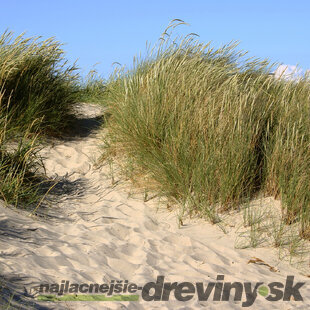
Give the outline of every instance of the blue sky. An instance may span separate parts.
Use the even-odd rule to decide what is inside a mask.
[[[8,28],[17,34],[26,31],[28,36],[42,35],[45,39],[54,35],[59,41],[66,43],[65,47],[67,58],[71,61],[78,59],[78,65],[84,75],[97,63],[96,70],[106,78],[113,71],[112,62],[118,62],[124,65],[130,65],[134,56],[140,52],[144,52],[146,41],[155,43],[165,28],[173,18],[179,18],[190,24],[179,29],[179,33],[188,33],[193,32],[200,35],[200,40],[204,42],[212,41],[215,46],[235,40],[240,40],[240,49],[249,51],[251,56],[255,56],[290,65],[298,64],[305,70],[310,69],[310,42],[309,38],[310,26],[310,0],[304,0],[261,0],[257,1],[243,0],[199,0],[185,1],[181,0],[151,1],[130,0],[126,1],[74,0],[0,0],[0,33]]]

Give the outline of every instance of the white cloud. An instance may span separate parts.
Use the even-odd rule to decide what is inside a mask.
[[[303,76],[303,70],[294,65],[285,65],[281,64],[275,71],[274,74],[276,78],[282,78],[286,80],[297,80]],[[310,70],[306,70],[309,71],[310,73]]]

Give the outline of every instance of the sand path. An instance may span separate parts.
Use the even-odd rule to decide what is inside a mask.
[[[128,280],[139,285],[156,280],[157,275],[165,275],[165,281],[177,282],[186,281],[193,283],[215,281],[218,275],[225,275],[225,281],[260,282],[267,284],[274,281],[285,283],[286,275],[295,275],[295,281],[307,282],[300,290],[304,298],[304,302],[269,302],[259,295],[250,309],[310,309],[310,300],[309,279],[287,264],[279,261],[273,248],[235,250],[235,235],[223,233],[217,226],[213,226],[200,220],[189,221],[185,226],[179,228],[174,214],[162,209],[156,209],[154,200],[146,203],[140,198],[128,197],[128,193],[118,186],[111,185],[108,165],[96,170],[93,163],[100,153],[98,147],[100,136],[98,125],[98,117],[102,113],[97,106],[78,104],[80,133],[63,141],[57,141],[42,150],[48,176],[61,180],[49,199],[49,218],[30,218],[27,213],[6,208],[0,205],[0,274],[4,276],[3,280],[11,290],[15,290],[22,295],[12,300],[13,308],[19,298],[25,302],[25,309],[196,309],[204,308],[213,309],[242,309],[241,302],[213,301],[213,293],[208,301],[198,301],[197,295],[187,302],[178,302],[172,294],[170,301],[108,302],[75,302],[49,303],[45,302],[27,303],[27,294],[33,292],[30,288],[43,282],[59,283],[63,280],[79,283],[109,283],[113,280]],[[272,272],[267,265],[247,264],[253,256],[263,259],[267,263],[277,268],[279,272]]]

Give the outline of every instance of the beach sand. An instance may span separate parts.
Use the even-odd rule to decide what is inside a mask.
[[[234,219],[223,230],[217,225],[212,225],[201,219],[186,219],[180,228],[177,219],[177,211],[168,211],[166,207],[154,199],[144,203],[142,195],[129,195],[121,178],[111,184],[110,167],[106,164],[99,168],[95,166],[95,161],[100,155],[100,139],[99,120],[102,112],[97,105],[78,104],[78,119],[75,133],[61,141],[54,140],[41,151],[48,176],[60,180],[48,198],[39,209],[37,217],[29,217],[29,212],[6,207],[0,202],[0,285],[7,287],[0,292],[2,306],[13,293],[17,294],[11,300],[12,308],[37,309],[237,309],[243,308],[241,301],[213,301],[213,292],[207,301],[199,301],[196,294],[188,302],[177,301],[172,292],[169,301],[139,301],[125,302],[50,302],[34,301],[30,296],[35,293],[34,287],[42,283],[60,283],[63,279],[75,283],[109,283],[113,280],[127,280],[142,286],[148,282],[156,280],[157,276],[164,275],[166,282],[202,282],[206,284],[216,280],[218,275],[225,275],[224,282],[262,282],[266,284],[277,281],[285,284],[287,276],[294,275],[294,282],[307,282],[299,289],[304,301],[285,301],[270,302],[259,294],[250,309],[310,309],[309,277],[305,268],[309,267],[309,257],[302,270],[291,265],[285,260],[279,260],[278,250],[271,247],[265,247],[238,249],[236,245],[238,234]],[[264,205],[279,208],[279,202],[267,197],[259,202]],[[261,259],[264,263],[260,262],[255,258]]]

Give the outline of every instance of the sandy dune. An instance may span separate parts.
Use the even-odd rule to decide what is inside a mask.
[[[113,280],[126,280],[141,285],[155,280],[158,275],[165,275],[165,282],[205,282],[216,281],[217,275],[225,275],[225,281],[236,282],[263,282],[267,284],[275,281],[285,283],[286,275],[295,275],[294,283],[298,281],[307,283],[299,290],[305,301],[269,302],[259,295],[250,309],[310,309],[309,279],[298,270],[283,261],[279,261],[276,251],[272,248],[242,249],[235,249],[236,236],[234,232],[224,234],[219,227],[200,220],[189,220],[179,229],[175,214],[162,207],[158,208],[155,199],[145,203],[141,197],[128,197],[128,191],[124,190],[120,182],[116,185],[112,185],[108,165],[95,169],[93,162],[100,154],[98,147],[99,140],[98,121],[101,111],[96,105],[77,105],[80,119],[77,127],[83,128],[79,132],[63,141],[56,141],[42,150],[48,175],[60,180],[49,198],[41,212],[41,217],[29,217],[26,212],[13,210],[0,205],[0,273],[3,277],[2,282],[7,285],[7,289],[2,291],[2,304],[10,292],[17,291],[20,295],[12,299],[13,308],[19,298],[26,309],[196,309],[202,308],[213,309],[242,309],[242,302],[226,301],[212,301],[213,293],[207,301],[198,301],[197,294],[190,300],[186,302],[176,301],[172,293],[169,301],[110,302],[63,302],[59,303],[39,302],[32,302],[28,296],[34,292],[32,288],[40,283],[59,283],[63,280],[79,283],[109,283]],[[278,271],[272,271],[267,265],[248,263],[251,257],[258,257]],[[269,199],[264,203],[272,203]]]

